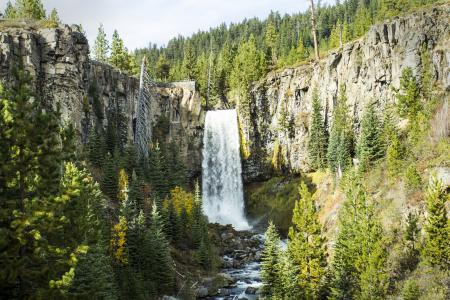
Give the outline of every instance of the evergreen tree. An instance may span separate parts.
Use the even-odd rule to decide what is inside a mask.
[[[327,156],[330,169],[335,173],[343,172],[350,167],[352,163],[353,147],[353,133],[350,116],[348,114],[347,100],[343,86],[341,86],[337,103],[333,113],[333,121],[330,134],[330,138],[328,146]]]
[[[400,169],[402,164],[402,158],[403,152],[401,143],[396,133],[392,134],[392,139],[389,146],[388,146],[386,154],[386,158],[388,173],[389,177],[394,178],[400,173]]]
[[[386,270],[386,252],[381,225],[374,215],[374,207],[366,198],[366,193],[361,179],[355,172],[351,172],[345,179],[343,184],[346,196],[343,208],[339,216],[339,231],[335,247],[335,253],[332,266],[331,299],[349,299],[361,297],[372,297],[377,298],[386,292],[387,284],[389,280]]]
[[[275,26],[273,22],[269,21],[266,26],[265,31],[265,39],[266,47],[267,47],[270,54],[270,58],[272,67],[276,66],[277,60],[276,44],[277,42],[277,34]]]
[[[7,19],[15,19],[17,17],[17,13],[16,8],[12,5],[11,1],[8,1],[4,12],[4,18]]]
[[[289,230],[289,239],[288,250],[298,268],[299,272],[297,281],[303,298],[308,299],[314,299],[318,297],[321,283],[325,277],[326,257],[325,241],[321,229],[321,225],[318,219],[318,213],[312,196],[304,182],[302,182],[299,190],[301,198],[295,205],[292,222],[293,226]]]
[[[88,159],[91,164],[96,167],[100,167],[102,166],[105,153],[105,143],[103,137],[93,128],[90,132],[88,139],[87,150]]]
[[[298,280],[300,271],[299,265],[295,263],[294,257],[292,255],[291,251],[283,251],[280,255],[280,261],[278,266],[280,274],[280,284],[282,288],[281,294],[283,299],[299,299],[305,295],[301,292]]]
[[[248,117],[250,113],[249,91],[251,83],[261,78],[265,74],[266,66],[265,58],[263,53],[257,49],[255,39],[253,35],[251,35],[247,42],[240,44],[234,61],[231,75],[231,87],[237,91],[239,98],[237,104],[237,108],[244,116]]]
[[[400,79],[400,90],[396,96],[398,102],[397,107],[399,116],[403,118],[407,118],[412,123],[416,122],[416,119],[419,113],[422,109],[422,104],[420,100],[420,88],[414,76],[413,76],[411,68],[406,68],[402,70],[402,75]]]
[[[430,264],[434,266],[438,266],[445,270],[448,270],[450,263],[450,224],[447,216],[446,203],[448,199],[448,195],[445,190],[441,181],[435,178],[432,178],[426,193],[426,207],[427,213],[425,227],[425,241],[423,251],[423,255]]]
[[[120,37],[116,29],[113,34],[111,46],[111,55],[109,59],[110,64],[118,69],[122,71],[129,72],[131,72],[131,66],[130,68],[131,59],[126,48],[125,47],[123,41]]]
[[[145,237],[144,246],[147,254],[146,261],[146,267],[149,272],[144,275],[154,282],[159,295],[162,295],[171,291],[173,287],[173,273],[172,260],[169,251],[169,245],[163,232],[163,224],[159,213],[156,204],[153,204],[151,223],[150,227]]]
[[[170,66],[169,62],[165,56],[166,55],[160,55],[156,64],[156,74],[157,78],[159,78],[164,81],[167,81],[168,78],[170,73]]]
[[[45,19],[46,15],[42,2],[39,0],[16,0],[15,9],[15,18],[28,19],[41,20]]]
[[[163,198],[168,192],[168,180],[165,167],[166,164],[164,156],[158,142],[152,147],[150,152],[149,163],[149,169],[147,177],[152,186],[154,192],[158,197]]]
[[[374,104],[369,104],[365,112],[361,122],[361,130],[358,145],[358,156],[360,163],[360,169],[365,170],[371,165],[372,165],[379,159],[383,156],[384,152],[383,145],[381,124],[375,111]]]
[[[412,212],[409,212],[406,219],[405,230],[403,236],[403,241],[405,249],[405,258],[403,263],[405,266],[405,268],[411,271],[416,267],[419,261],[420,255],[419,248],[420,228],[418,223],[419,221],[418,215]]]
[[[103,174],[101,183],[102,191],[108,196],[110,200],[114,202],[117,200],[118,190],[118,175],[116,167],[114,160],[112,156],[108,155],[104,163],[103,168]]]
[[[399,15],[402,12],[406,11],[409,7],[408,1],[406,0],[380,0],[379,3],[378,16],[379,20],[384,20],[382,19],[388,18]]]
[[[182,67],[182,72],[184,77],[189,80],[192,80],[196,78],[195,74],[196,66],[195,67],[196,61],[195,52],[191,42],[187,41],[184,45],[184,49]]]
[[[363,1],[360,1],[359,3],[354,22],[354,27],[353,25],[354,31],[353,36],[355,37],[359,37],[365,34],[369,28],[372,24],[372,18],[369,10],[366,6]]]
[[[98,61],[103,63],[107,63],[108,61],[109,42],[108,42],[106,34],[102,23],[100,23],[98,30],[97,36],[94,43],[94,47],[93,51],[94,59]]]
[[[108,299],[110,300],[119,299],[114,273],[111,265],[112,262],[108,254],[107,243],[104,241],[100,240],[97,244],[93,245],[86,254],[80,256],[75,270],[74,277],[68,296],[80,299],[92,298],[97,299]]]
[[[264,249],[262,254],[261,273],[261,278],[264,284],[262,288],[265,295],[271,297],[275,297],[280,294],[281,289],[280,282],[280,273],[279,269],[280,259],[280,239],[276,228],[272,221],[270,221],[269,226],[265,234],[264,245]]]
[[[313,92],[312,115],[309,135],[308,146],[309,157],[311,161],[313,169],[322,169],[326,167],[327,136],[327,132],[325,126],[324,120],[322,114],[322,109],[319,98],[318,99],[317,88]]]
[[[50,14],[45,21],[45,25],[50,28],[56,28],[61,22],[61,21],[57,12],[56,9],[53,9]]]

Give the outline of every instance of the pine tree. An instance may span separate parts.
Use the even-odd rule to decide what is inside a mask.
[[[164,156],[158,142],[152,147],[150,152],[149,163],[149,171],[147,177],[152,186],[154,192],[158,197],[163,198],[168,192],[168,180],[165,167],[166,164]]]
[[[108,155],[104,163],[103,168],[103,174],[101,182],[102,191],[108,196],[110,200],[114,202],[117,200],[118,190],[118,175],[116,167],[114,160],[112,156]]]
[[[264,245],[264,249],[262,253],[261,274],[261,278],[264,284],[262,288],[265,295],[271,297],[275,297],[280,294],[281,289],[280,282],[280,273],[278,269],[280,262],[280,255],[281,251],[279,243],[280,243],[280,239],[276,228],[272,221],[270,221],[269,226],[265,234]]]
[[[170,292],[173,287],[173,277],[172,260],[169,251],[169,245],[163,232],[163,226],[160,214],[159,213],[156,204],[153,204],[151,223],[150,227],[147,233],[146,233],[144,245],[148,258],[146,256],[146,266],[149,271],[147,275],[150,280],[154,282],[159,295]]]
[[[405,251],[404,250],[405,256],[404,262],[405,268],[411,271],[416,267],[419,261],[420,252],[419,249],[420,228],[418,223],[419,221],[418,215],[412,212],[409,212],[405,221],[405,229],[403,235],[403,240]]]
[[[408,1],[406,0],[381,0],[379,3],[378,15],[378,19],[381,20],[395,16],[399,15],[402,12],[406,11],[409,7]]]
[[[275,26],[273,22],[269,21],[266,26],[265,31],[265,43],[270,53],[271,65],[273,69],[276,65],[277,61],[277,54],[276,50],[277,34]]]
[[[400,117],[407,118],[412,123],[416,122],[416,119],[419,113],[422,109],[422,104],[420,100],[420,88],[414,76],[413,76],[411,68],[406,68],[402,70],[402,75],[400,79],[400,91],[396,94],[397,102],[398,100],[397,107],[398,113]]]
[[[298,278],[300,271],[298,264],[296,264],[291,252],[289,251],[283,251],[280,256],[280,261],[278,266],[280,273],[280,284],[282,288],[281,294],[283,299],[302,299],[303,295],[298,284]]]
[[[0,86],[0,142],[0,240],[3,246],[0,255],[1,268],[0,275],[0,287],[4,296],[15,298],[27,298],[35,291],[47,291],[49,287],[49,279],[54,279],[66,271],[65,264],[49,273],[48,264],[50,248],[62,246],[57,238],[62,229],[59,213],[64,209],[66,202],[74,199],[77,195],[64,195],[66,201],[57,202],[61,194],[60,181],[64,171],[61,141],[60,112],[45,107],[40,99],[31,90],[31,76],[20,68],[14,68],[12,74],[15,80],[8,90]],[[55,259],[66,260],[65,253],[55,254]],[[71,251],[72,242],[66,248]],[[32,287],[28,282],[34,282]]]
[[[46,15],[42,2],[39,0],[16,0],[15,8],[16,14],[15,13],[16,18],[28,19],[41,20],[45,19]]]
[[[195,69],[196,71],[196,65],[195,67],[196,61],[195,52],[193,47],[190,41],[187,41],[184,45],[184,49],[182,67],[182,73],[185,78],[189,80],[192,80],[196,78]]]
[[[364,3],[363,1],[359,2],[359,3],[354,22],[354,30],[353,37],[359,37],[365,34],[369,28],[372,24],[372,18],[369,10]]]
[[[292,222],[293,226],[289,230],[289,237],[288,250],[299,270],[297,282],[303,298],[308,299],[314,299],[318,297],[321,283],[325,276],[326,260],[325,240],[322,234],[321,227],[318,218],[318,213],[312,196],[304,182],[302,182],[299,190],[301,198],[295,205]]]
[[[164,81],[167,81],[168,78],[170,73],[170,64],[164,54],[160,55],[156,64],[156,76],[160,79]]]
[[[255,39],[253,35],[251,35],[247,42],[240,44],[236,55],[234,61],[230,79],[232,88],[237,91],[239,98],[237,104],[237,109],[247,118],[250,114],[249,90],[251,83],[261,78],[265,74],[266,66],[266,62],[263,53],[257,49]]]
[[[56,9],[53,9],[50,14],[47,18],[45,22],[46,26],[50,28],[56,28],[61,22],[61,21],[57,12]]]
[[[313,169],[322,169],[326,167],[327,136],[327,132],[325,126],[322,114],[322,109],[319,98],[318,99],[317,88],[313,92],[312,114],[311,121],[308,144],[308,148],[309,156]]]
[[[131,66],[130,68],[131,59],[130,55],[128,53],[127,49],[125,48],[123,40],[120,37],[116,29],[113,34],[111,46],[111,55],[109,59],[110,64],[118,69],[122,71],[129,72],[131,72]]]
[[[69,290],[69,297],[74,297],[79,299],[83,298],[106,299],[114,300],[115,299],[119,299],[114,273],[112,267],[112,262],[108,254],[107,243],[104,241],[100,240],[97,244],[93,245],[86,254],[80,256],[75,270],[74,277],[71,287]]]
[[[87,150],[88,159],[91,164],[96,167],[100,167],[102,166],[105,153],[105,144],[104,140],[100,134],[98,134],[96,129],[92,128],[89,135],[88,139]]]
[[[328,146],[327,156],[330,169],[335,173],[343,172],[349,168],[352,164],[353,146],[353,132],[350,118],[348,112],[347,100],[345,94],[344,86],[341,86],[337,103],[333,113],[333,121],[330,134],[330,138]]]
[[[397,134],[394,133],[390,144],[387,149],[386,156],[387,167],[388,169],[388,174],[390,178],[396,178],[396,176],[400,173],[400,169],[402,164],[402,154],[403,156],[402,146]]]
[[[374,105],[372,102],[367,108],[362,119],[361,124],[361,130],[359,139],[358,144],[358,156],[360,163],[360,168],[363,170],[367,170],[368,167],[372,165],[384,155],[381,124],[375,111]]]
[[[5,9],[4,14],[5,19],[15,19],[17,17],[17,13],[16,8],[12,5],[11,1],[8,1]]]
[[[109,42],[108,42],[106,34],[102,23],[100,23],[96,39],[94,43],[94,47],[93,51],[94,59],[98,61],[103,63],[107,63],[108,61]]]
[[[446,203],[448,199],[448,195],[445,190],[441,181],[435,178],[432,178],[427,190],[425,198],[426,202],[426,211],[427,211],[425,227],[425,241],[423,249],[423,255],[427,261],[434,266],[438,266],[445,270],[448,270],[450,263],[450,224],[447,216]]]
[[[383,233],[380,222],[374,217],[374,206],[367,200],[366,192],[362,180],[355,172],[351,172],[344,179],[343,185],[346,197],[343,208],[340,213],[339,218],[339,231],[336,242],[334,260],[333,258],[332,266],[331,299],[351,299],[365,296],[370,297],[385,294],[388,280],[386,269],[386,256],[385,243],[383,240]]]

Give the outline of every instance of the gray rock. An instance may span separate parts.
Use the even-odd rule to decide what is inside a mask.
[[[436,167],[432,173],[432,174],[434,173],[436,177],[436,179],[442,182],[444,188],[446,189],[450,187],[450,167]]]
[[[246,182],[265,180],[274,171],[282,174],[308,172],[310,168],[307,152],[308,129],[312,107],[312,93],[317,87],[318,96],[325,111],[328,127],[339,92],[339,86],[345,85],[345,93],[350,111],[356,122],[354,128],[358,128],[363,113],[369,101],[376,101],[376,106],[380,111],[387,105],[395,102],[395,88],[399,88],[402,70],[406,67],[411,67],[417,79],[423,71],[419,52],[424,42],[432,59],[432,66],[437,86],[446,91],[450,90],[450,48],[448,44],[448,16],[450,12],[450,4],[444,4],[403,16],[386,23],[373,25],[366,36],[344,45],[343,50],[335,50],[330,55],[323,57],[319,63],[312,63],[269,73],[266,77],[254,85],[251,93],[250,118],[242,111],[239,117],[243,135],[249,148],[250,156],[243,161],[243,177]],[[292,124],[291,128],[280,129],[280,116],[283,109],[288,112],[288,121]],[[278,163],[276,171],[272,163],[274,156]]]
[[[202,286],[197,289],[197,297],[205,297],[209,295],[209,293],[208,288]]]
[[[249,286],[251,287],[247,287],[245,291],[245,293],[251,295],[255,295],[258,289],[259,288],[253,287]]]

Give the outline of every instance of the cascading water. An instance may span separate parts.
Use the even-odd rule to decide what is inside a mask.
[[[218,111],[208,111],[206,115],[203,145],[202,180],[202,188],[204,207],[205,212],[208,217],[210,222],[216,222],[222,224],[232,224],[237,230],[245,230],[250,228],[244,214],[244,209],[241,160],[240,155],[240,146],[236,110],[220,110]]]

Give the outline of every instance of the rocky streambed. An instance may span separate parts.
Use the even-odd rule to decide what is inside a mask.
[[[253,300],[260,299],[261,288],[262,284],[260,277],[260,263],[263,246],[263,235],[256,232],[248,231],[236,231],[230,226],[220,226],[216,240],[221,250],[221,262],[222,268],[218,276],[223,279],[223,283],[219,288],[216,283],[218,279],[208,278],[203,278],[202,283],[199,287],[197,295],[199,299],[216,300],[221,300],[242,299]]]

